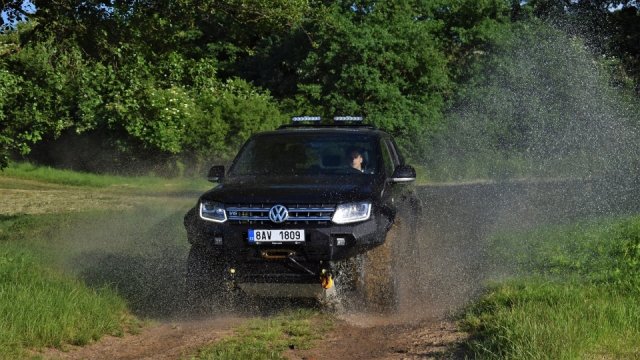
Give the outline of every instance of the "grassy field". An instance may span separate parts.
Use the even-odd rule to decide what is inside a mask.
[[[175,178],[171,179],[158,177],[146,176],[132,177],[101,175],[56,169],[48,167],[37,166],[27,163],[13,163],[1,172],[3,177],[9,177],[13,179],[32,180],[45,183],[50,185],[54,184],[98,188],[110,188],[112,191],[120,189],[130,192],[159,193],[167,194],[168,193],[201,190],[211,187],[211,184],[206,181],[205,174],[200,178],[196,179],[186,178]]]
[[[623,219],[603,220],[567,226],[547,228],[525,233],[493,236],[492,250],[497,273],[511,275],[509,280],[502,281],[489,289],[482,299],[467,310],[461,323],[472,335],[472,340],[467,344],[474,357],[495,359],[640,359],[640,246],[640,216]]]
[[[205,182],[175,179],[167,180],[152,178],[106,178],[51,169],[40,169],[27,165],[14,165],[0,176],[0,358],[23,357],[34,349],[89,343],[107,334],[117,335],[138,330],[144,319],[179,315],[185,308],[181,305],[184,264],[188,246],[182,226],[182,216],[193,203],[195,194],[211,186]],[[494,359],[581,359],[640,358],[640,217],[588,222],[521,233],[497,234],[491,240],[494,270],[504,280],[493,285],[479,301],[465,311],[461,326],[473,335],[468,343],[469,356]],[[289,346],[304,348],[330,327],[327,319],[311,310],[284,314],[253,321],[236,331],[236,335],[195,354],[198,359],[252,358],[257,359],[278,359]]]

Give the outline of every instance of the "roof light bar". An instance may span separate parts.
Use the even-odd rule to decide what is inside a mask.
[[[335,121],[356,121],[360,122],[363,121],[363,116],[336,116],[332,119]]]
[[[321,121],[321,117],[319,116],[296,116],[291,118],[292,122],[313,121]]]

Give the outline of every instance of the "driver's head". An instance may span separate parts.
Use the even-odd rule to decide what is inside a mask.
[[[348,159],[350,162],[351,167],[356,168],[354,169],[362,170],[363,157],[361,151],[358,149],[354,148],[349,150],[348,155]]]

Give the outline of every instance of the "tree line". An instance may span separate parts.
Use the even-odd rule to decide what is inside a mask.
[[[636,1],[539,0],[523,2],[515,0],[401,0],[397,1],[247,0],[185,0],[163,1],[127,0],[91,0],[3,1],[3,20],[0,36],[0,168],[14,157],[85,171],[139,173],[158,167],[176,173],[198,170],[214,161],[229,159],[252,132],[278,127],[294,115],[362,115],[369,122],[395,135],[410,156],[440,166],[458,152],[497,154],[508,151],[527,154],[532,148],[530,116],[507,109],[504,104],[495,109],[486,108],[487,93],[497,91],[496,79],[518,73],[522,82],[537,80],[523,58],[513,61],[518,49],[532,48],[520,40],[529,36],[533,43],[563,39],[577,47],[604,68],[606,86],[629,94],[629,102],[637,102],[640,79],[640,15]],[[470,115],[486,119],[482,129],[468,126]],[[566,56],[568,62],[591,69],[591,62]],[[537,61],[551,61],[558,54],[542,51]],[[494,131],[480,143],[471,140],[489,128]],[[567,87],[555,100],[576,95]],[[524,97],[533,107],[536,96]],[[541,71],[558,71],[555,64]],[[492,99],[511,102],[502,95]]]

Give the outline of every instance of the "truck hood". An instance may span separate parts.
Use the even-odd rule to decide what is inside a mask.
[[[228,204],[268,203],[294,203],[303,204],[329,203],[333,204],[377,198],[381,195],[376,193],[381,187],[380,181],[376,177],[369,175],[356,176],[306,177],[286,178],[278,177],[246,178],[240,177],[227,179],[218,186],[202,195],[202,199],[217,201]]]

